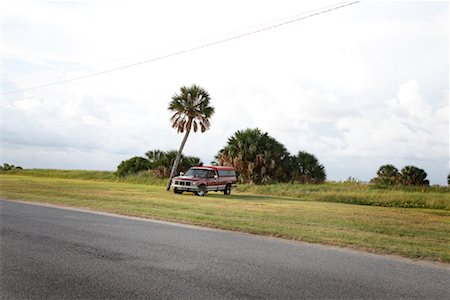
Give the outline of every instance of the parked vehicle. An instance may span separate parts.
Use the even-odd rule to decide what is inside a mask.
[[[222,191],[226,195],[230,195],[232,188],[236,187],[236,172],[233,167],[217,166],[200,166],[191,168],[184,174],[180,172],[180,176],[174,177],[172,180],[172,185],[174,193],[181,194],[184,192],[192,192],[199,196],[204,196],[209,191]]]

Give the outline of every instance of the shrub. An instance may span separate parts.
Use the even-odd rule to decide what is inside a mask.
[[[118,167],[116,173],[117,177],[123,177],[127,175],[138,173],[138,172],[148,170],[151,168],[151,164],[149,160],[145,159],[146,158],[136,156],[130,159],[121,162]]]

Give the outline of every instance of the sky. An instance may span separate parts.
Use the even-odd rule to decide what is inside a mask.
[[[412,164],[426,171],[431,184],[445,184],[449,170],[449,20],[448,1],[365,1],[313,16],[307,16],[350,2],[320,1],[174,1],[38,1],[5,0],[1,5],[1,136],[0,162],[29,168],[115,170],[121,161],[154,149],[169,150],[178,149],[183,136],[171,128],[169,102],[181,86],[197,84],[209,91],[216,112],[211,119],[211,128],[207,132],[190,134],[183,154],[199,157],[207,165],[237,130],[258,127],[285,145],[291,154],[306,151],[315,155],[326,168],[328,180],[341,181],[351,178],[368,182],[382,164],[393,164],[399,169]]]

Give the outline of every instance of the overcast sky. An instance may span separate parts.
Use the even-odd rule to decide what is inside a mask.
[[[191,134],[183,153],[199,157],[207,165],[236,130],[259,127],[284,144],[293,155],[302,150],[315,154],[326,169],[329,180],[346,180],[349,176],[366,181],[374,177],[379,166],[390,163],[400,169],[409,164],[425,169],[432,184],[445,184],[449,169],[449,43],[448,2],[402,1],[367,1],[220,44],[158,60],[154,59],[247,33],[318,12],[313,10],[339,3],[332,1],[123,1],[3,1],[1,5],[2,29],[1,55],[2,59],[2,144],[0,161],[31,168],[115,170],[120,161],[153,149],[169,150],[178,148],[183,137],[170,127],[170,113],[167,109],[171,97],[184,85],[198,84],[209,91],[216,113],[211,120],[211,129],[202,134]],[[114,69],[145,61],[150,62],[100,75],[35,89],[29,88]]]

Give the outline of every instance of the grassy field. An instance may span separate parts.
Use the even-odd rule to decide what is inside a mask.
[[[425,259],[450,263],[450,212],[448,208],[449,194],[443,190],[421,192],[417,190],[404,191],[400,190],[392,191],[383,189],[363,190],[343,184],[297,187],[294,195],[289,185],[278,187],[272,186],[241,186],[240,191],[234,191],[230,197],[217,193],[210,193],[205,197],[198,197],[191,194],[176,195],[165,191],[162,181],[154,185],[124,182],[119,182],[106,173],[77,175],[79,179],[74,179],[76,174],[66,175],[66,179],[55,176],[44,176],[42,171],[38,175],[29,173],[25,174],[0,174],[0,197],[4,199],[15,199],[74,207],[78,207],[133,216],[145,217],[284,238],[346,247],[378,253],[393,254],[411,258]],[[359,202],[346,199],[352,193],[361,198],[376,199],[376,195],[385,195],[383,201],[388,201],[390,193],[394,199],[405,199],[411,202],[422,201],[420,195],[429,203],[435,195],[441,196],[436,200],[440,209],[430,208],[408,208],[347,204]],[[333,193],[347,203],[338,203],[330,198]],[[281,191],[290,196],[273,196]],[[256,190],[271,187],[275,191]]]

